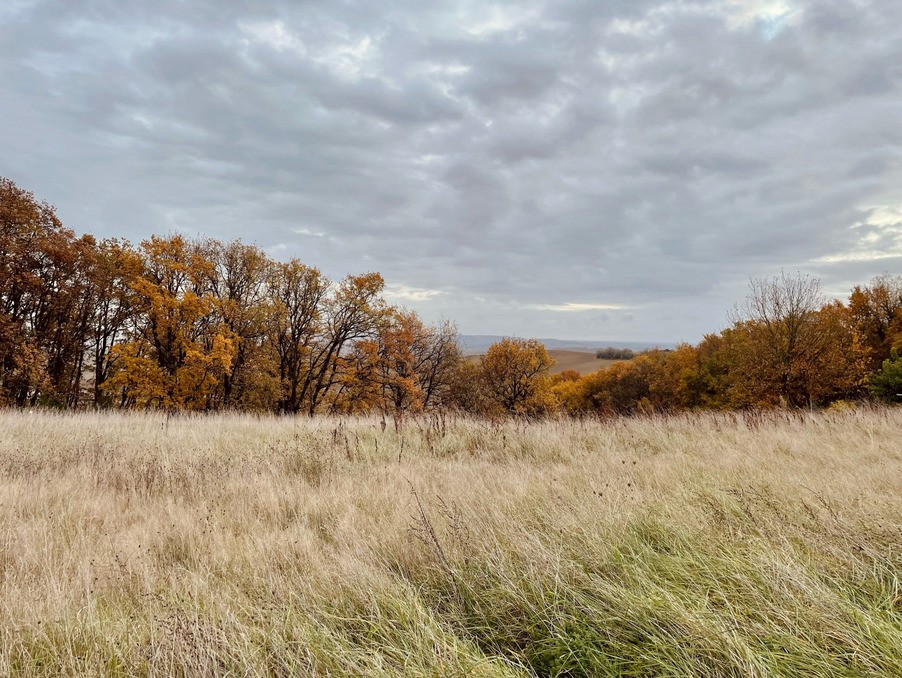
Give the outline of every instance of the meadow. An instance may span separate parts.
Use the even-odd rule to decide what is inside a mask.
[[[585,350],[548,349],[548,355],[555,361],[548,371],[549,374],[559,374],[566,371],[576,371],[582,375],[594,373],[602,369],[606,369],[622,361],[596,358],[594,352]],[[466,358],[474,364],[478,364],[483,355],[471,355]]]
[[[841,412],[707,413],[598,420],[491,421],[429,416],[395,425],[372,418],[283,418],[240,415],[167,417],[161,414],[0,411],[0,675],[9,676],[564,676],[798,676],[902,675],[902,409],[860,409]]]
[[[554,359],[555,363],[549,371],[552,374],[558,374],[565,371],[573,370],[582,374],[589,374],[608,367],[621,361],[596,358],[593,351],[581,351],[558,349],[552,349],[547,352]]]

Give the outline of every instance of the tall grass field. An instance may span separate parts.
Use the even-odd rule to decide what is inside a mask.
[[[902,676],[902,408],[823,413],[711,414],[590,421],[497,422],[429,417],[385,426],[379,419],[265,418],[238,415],[170,418],[156,414],[70,414],[0,411],[0,676]]]

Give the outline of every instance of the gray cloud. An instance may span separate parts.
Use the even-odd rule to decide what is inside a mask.
[[[868,0],[643,0],[497,3],[329,2],[159,2],[34,0],[5,2],[0,10],[0,172],[56,204],[65,223],[77,230],[139,239],[169,230],[256,242],[279,257],[297,256],[333,275],[379,269],[393,285],[393,295],[432,318],[451,317],[465,332],[644,340],[694,340],[724,324],[729,306],[743,295],[748,277],[795,269],[819,275],[838,293],[885,270],[902,271],[902,5]]]

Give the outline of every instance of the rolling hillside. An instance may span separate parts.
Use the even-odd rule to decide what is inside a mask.
[[[552,349],[547,352],[555,360],[555,364],[551,370],[552,375],[568,370],[574,370],[583,375],[609,367],[617,361],[596,358],[594,353],[584,351],[580,351],[560,349]]]
[[[676,345],[672,342],[647,342],[625,341],[608,339],[588,340],[567,340],[552,338],[539,338],[549,351],[553,349],[594,353],[599,348],[611,346],[621,348],[628,348],[638,352],[653,348],[672,348]],[[490,345],[504,338],[504,335],[471,335],[463,334],[459,336],[461,346],[465,355],[475,355],[484,354]]]
[[[574,370],[583,375],[602,369],[607,368],[619,361],[595,358],[594,352],[559,349],[549,349],[548,353],[556,362],[549,372],[552,374],[557,374],[567,370]],[[480,359],[482,355],[471,355],[466,358],[474,362]]]

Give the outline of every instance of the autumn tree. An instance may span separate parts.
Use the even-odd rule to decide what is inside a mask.
[[[346,364],[344,353],[357,340],[371,338],[387,308],[381,294],[384,288],[384,280],[377,272],[348,276],[338,284],[332,293],[323,303],[323,313],[318,324],[318,330],[305,364],[305,373],[300,395],[306,400],[308,415],[313,416],[322,401],[341,376],[341,370]]]
[[[879,369],[883,360],[889,358],[892,348],[902,349],[902,276],[892,276],[885,274],[873,279],[868,286],[855,286],[849,298],[849,307],[853,324],[862,344],[868,352],[868,365],[871,370]]]
[[[419,412],[424,408],[425,394],[420,377],[421,360],[427,348],[428,336],[427,328],[415,313],[393,309],[386,313],[373,340],[361,342],[363,350],[369,350],[375,363],[373,373],[367,377],[376,383],[381,392],[381,399],[385,409],[397,415],[409,412]]]
[[[869,350],[856,326],[851,309],[840,301],[836,300],[825,305],[816,312],[814,325],[820,344],[820,350],[813,358],[807,386],[809,402],[815,405],[825,405],[840,399],[857,399],[867,395],[867,379],[869,371]]]
[[[672,350],[666,351],[660,350],[650,352],[639,357],[651,363],[648,371],[649,391],[649,401],[656,412],[676,412],[704,406],[707,393],[707,383],[705,377],[704,364],[697,348],[683,342]]]
[[[491,345],[481,361],[483,377],[492,398],[505,412],[516,414],[539,413],[551,406],[550,385],[544,378],[554,363],[543,344],[536,339],[505,338]]]
[[[651,372],[654,368],[652,359],[647,355],[640,355],[632,360],[618,362],[605,369],[600,370],[585,377],[580,384],[583,402],[578,409],[606,415],[615,414],[634,414],[651,411],[650,392]]]
[[[340,375],[329,398],[330,404],[330,412],[336,414],[362,414],[377,411],[385,412],[388,408],[380,372],[381,359],[378,342],[372,339],[364,339],[355,342],[347,355],[342,357]]]
[[[442,406],[475,415],[482,415],[493,414],[500,409],[490,393],[481,364],[481,360],[476,360],[473,356],[459,360],[450,372],[447,392]]]
[[[134,335],[129,342],[118,345],[115,350],[116,370],[103,387],[109,392],[118,392],[124,401],[142,405],[179,409],[209,409],[213,406],[224,375],[230,371],[237,347],[236,337],[213,312],[214,303],[205,286],[214,266],[199,243],[175,235],[164,238],[154,236],[140,245],[142,264],[140,274],[130,284],[134,293],[136,319]]]
[[[390,313],[388,322],[384,323],[378,338],[380,360],[379,379],[386,402],[396,411],[417,411],[440,405],[446,395],[453,369],[460,357],[455,327],[447,322],[437,326],[428,326],[412,311],[395,310]]]
[[[705,335],[700,343],[695,346],[696,355],[698,363],[697,389],[698,407],[705,409],[728,409],[731,405],[729,400],[733,379],[733,375],[730,370],[730,358],[728,343],[723,335],[732,330],[727,329],[725,333],[716,334],[712,333]]]
[[[232,363],[222,373],[219,403],[222,407],[257,407],[273,402],[278,398],[274,356],[267,341],[267,332],[272,325],[271,320],[276,312],[267,288],[274,264],[260,248],[237,241],[226,244],[210,240],[205,245],[206,253],[212,265],[201,268],[204,273],[203,288],[210,297],[216,324],[235,341]],[[210,351],[217,335],[208,333],[206,349]]]
[[[803,275],[789,276],[784,273],[774,279],[752,279],[746,300],[733,313],[735,340],[733,358],[733,370],[737,378],[735,386],[749,404],[777,404],[781,402],[794,407],[811,403],[811,384],[816,375],[818,360],[828,350],[828,344],[818,329],[817,313],[823,303],[818,280]]]
[[[585,384],[584,377],[578,372],[574,370],[565,370],[550,377],[549,382],[551,393],[560,408],[571,415],[585,414],[591,410],[591,405],[585,397]]]
[[[73,233],[63,227],[51,206],[34,198],[33,194],[19,188],[10,180],[0,178],[0,399],[20,406],[39,403],[75,406],[79,401],[84,352],[92,309],[85,263],[91,256],[95,241],[89,235],[77,240]]]
[[[0,386],[3,402],[24,406],[46,376],[46,361],[35,341],[29,321],[33,306],[41,294],[41,241],[49,234],[62,228],[51,205],[38,202],[31,193],[18,188],[11,180],[0,178]]]
[[[378,406],[384,411],[397,415],[448,405],[450,390],[455,368],[460,359],[456,330],[452,323],[444,322],[437,326],[426,325],[414,311],[388,308],[378,324],[375,337],[355,342],[352,370],[348,370],[341,387],[346,402],[352,392],[357,394],[357,410]]]
[[[379,274],[373,273],[347,277],[335,286],[316,269],[308,267],[295,259],[285,264],[276,264],[270,277],[269,293],[274,304],[274,320],[271,338],[278,358],[281,395],[278,406],[280,412],[295,413],[305,410],[312,416],[332,387],[338,383],[351,365],[348,354],[354,341],[373,337],[385,305],[381,297],[384,282]]]
[[[270,271],[267,289],[273,312],[269,337],[278,360],[280,395],[277,405],[279,411],[285,413],[298,413],[303,405],[304,390],[308,383],[309,369],[309,358],[314,350],[314,343],[320,331],[322,307],[331,283],[316,268],[308,267],[295,258],[287,262],[274,263]]]
[[[45,237],[42,246],[43,265],[39,272],[41,293],[35,301],[30,323],[36,344],[45,358],[48,384],[42,396],[45,405],[77,407],[80,401],[85,352],[93,307],[93,301],[87,263],[91,260],[95,245],[91,235],[76,239],[71,232],[62,229]],[[34,394],[31,405],[38,401]]]
[[[423,398],[422,406],[425,410],[446,407],[450,400],[450,391],[457,367],[462,360],[457,327],[451,322],[447,320],[433,326],[427,326],[418,334],[413,346],[415,358],[415,367]]]
[[[93,371],[93,402],[96,407],[107,407],[113,404],[110,393],[104,389],[104,384],[114,372],[118,351],[113,349],[126,339],[127,333],[132,326],[136,302],[132,285],[141,271],[141,260],[138,254],[127,242],[110,239],[98,243],[88,264],[88,275],[90,282],[92,302],[88,351],[88,357]]]
[[[556,375],[553,391],[564,409],[575,416],[592,413],[605,415],[620,414],[625,415],[656,412],[676,412],[694,408],[712,408],[721,406],[715,397],[717,387],[712,382],[712,344],[719,338],[711,335],[698,347],[682,343],[673,350],[651,350],[639,354],[631,360],[618,362],[608,367],[575,379],[563,379],[563,375]]]

